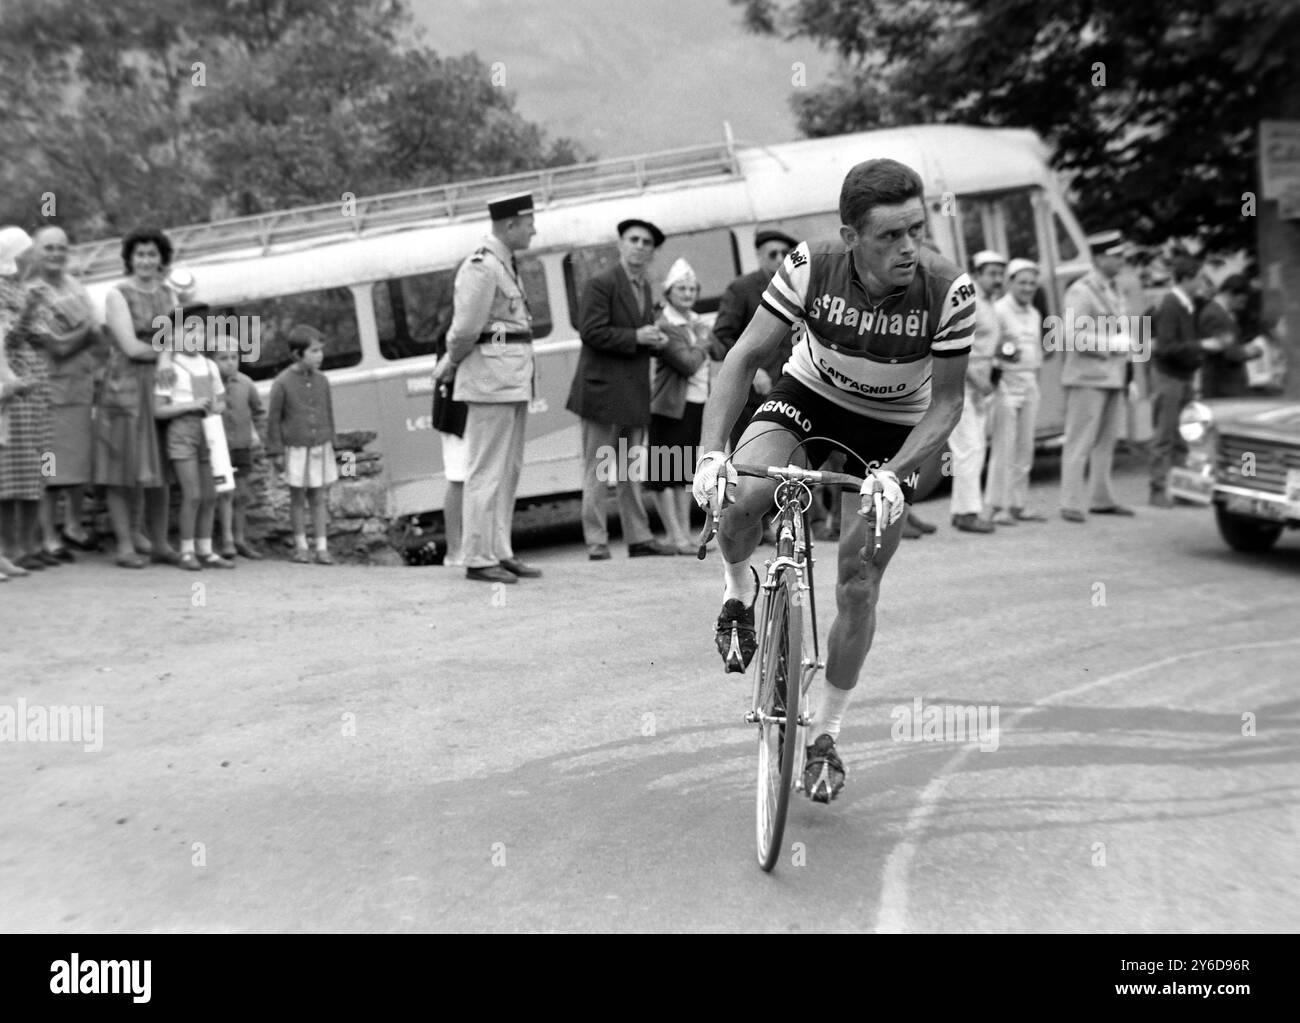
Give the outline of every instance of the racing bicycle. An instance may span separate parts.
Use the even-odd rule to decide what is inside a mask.
[[[825,667],[818,635],[813,577],[813,538],[808,515],[816,486],[852,487],[861,490],[863,478],[838,472],[811,470],[796,466],[776,467],[731,463],[738,475],[775,480],[774,502],[777,508],[775,557],[766,561],[766,574],[759,591],[751,707],[744,720],[758,729],[756,804],[757,857],[762,870],[771,872],[779,855],[792,790],[802,790],[807,728],[813,716],[806,703],[816,674]],[[863,557],[874,561],[882,545],[883,497],[878,490],[874,495],[874,550],[863,550]],[[696,557],[705,559],[708,542],[716,535],[720,509],[714,506],[707,517]],[[787,726],[794,724],[793,741],[786,741]],[[725,474],[719,474],[719,490],[725,488]]]

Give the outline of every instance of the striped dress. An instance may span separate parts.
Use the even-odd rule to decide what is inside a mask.
[[[23,289],[11,279],[0,279],[0,332],[4,337],[3,356],[12,372],[19,377],[35,381],[36,386],[22,394],[14,395],[6,400],[5,407],[9,430],[8,443],[0,447],[0,500],[36,501],[41,498],[44,487],[43,465],[51,445],[51,418],[47,366],[44,355],[29,343],[24,324],[19,322],[25,301]]]

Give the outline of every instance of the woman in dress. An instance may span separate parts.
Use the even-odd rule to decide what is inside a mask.
[[[34,276],[25,285],[32,307],[28,320],[28,340],[44,354],[48,368],[52,438],[45,492],[41,508],[41,527],[47,552],[63,561],[75,560],[63,544],[54,524],[58,495],[66,494],[68,505],[62,534],[75,546],[87,550],[89,538],[82,528],[83,490],[92,481],[93,403],[96,344],[98,337],[90,298],[81,284],[65,272],[68,254],[68,240],[61,228],[44,227],[33,236]]]
[[[44,487],[42,464],[50,442],[49,393],[44,356],[28,341],[26,327],[31,308],[22,285],[18,260],[31,246],[31,240],[19,227],[0,229],[0,335],[3,339],[0,356],[5,360],[9,382],[4,387],[4,412],[8,438],[0,448],[0,553],[0,575],[19,576],[60,564],[57,559],[43,553],[37,540],[39,512]]]
[[[131,508],[133,495],[143,491],[153,561],[176,565],[181,557],[167,542],[168,493],[154,415],[155,372],[158,355],[170,344],[170,325],[179,301],[165,280],[174,250],[168,238],[158,230],[136,229],[123,240],[122,255],[128,278],[107,293],[105,315],[111,350],[95,423],[94,482],[106,487],[110,520],[117,544],[116,563],[121,567],[142,568],[148,560],[136,550],[131,533]]]
[[[656,324],[670,341],[652,360],[651,415],[649,438],[648,478],[644,485],[664,526],[668,543],[681,555],[696,552],[690,534],[691,483],[701,435],[703,411],[709,392],[713,334],[693,308],[701,290],[693,268],[682,258],[672,265],[664,282],[665,305]]]

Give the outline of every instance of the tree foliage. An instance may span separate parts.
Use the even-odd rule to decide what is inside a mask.
[[[946,122],[1034,128],[1053,148],[1055,166],[1070,175],[1082,221],[1091,226],[1123,226],[1144,242],[1194,234],[1215,245],[1246,245],[1253,239],[1254,222],[1242,216],[1242,194],[1254,189],[1257,126],[1267,99],[1300,73],[1300,3],[1280,0],[950,0],[732,0],[743,7],[746,25],[756,31],[808,38],[836,51],[840,65],[830,81],[792,99],[802,131],[813,136],[906,124]]]
[[[172,225],[340,199],[344,191],[362,195],[572,162],[581,155],[569,140],[551,140],[515,111],[513,95],[493,84],[491,70],[475,54],[443,58],[422,42],[401,0],[170,0],[115,0],[110,4],[88,4],[77,0],[14,0],[0,7],[0,146],[7,156],[0,168],[0,223],[60,222],[82,240],[125,231],[142,222]]]

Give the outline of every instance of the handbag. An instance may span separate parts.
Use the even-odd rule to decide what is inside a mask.
[[[432,421],[434,429],[441,433],[463,437],[467,421],[468,407],[466,403],[453,400],[452,381],[440,381],[435,384],[432,405]]]

